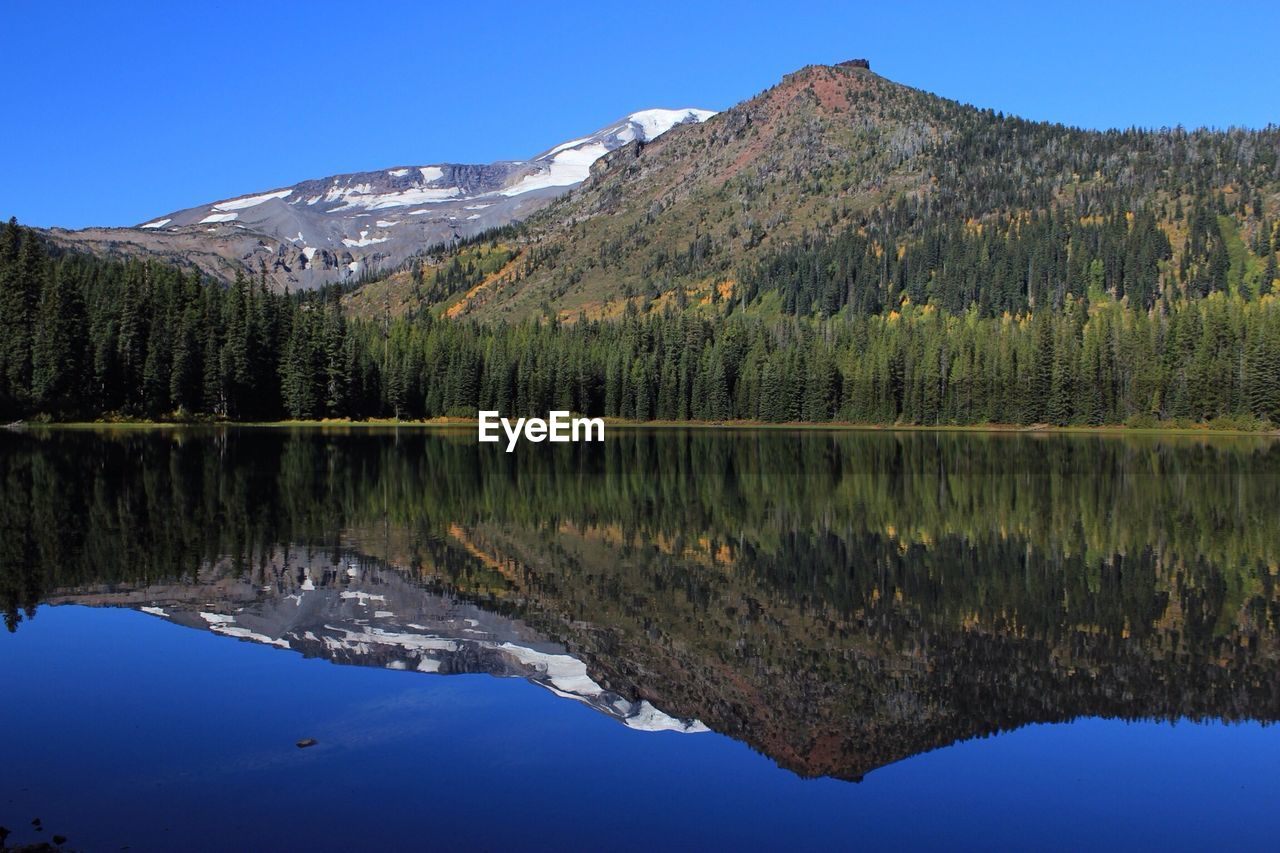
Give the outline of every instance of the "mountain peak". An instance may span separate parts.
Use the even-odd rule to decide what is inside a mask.
[[[776,85],[724,111],[717,118],[623,156],[623,151],[598,161],[593,177],[566,202],[528,221],[528,236],[534,243],[554,244],[552,263],[527,265],[520,278],[497,283],[449,308],[457,313],[529,315],[555,299],[561,318],[614,315],[627,303],[622,293],[657,292],[678,280],[706,295],[716,286],[705,277],[714,274],[729,293],[741,261],[803,236],[819,223],[847,220],[899,193],[920,193],[928,180],[924,156],[952,133],[947,101],[872,73],[867,60],[849,60],[835,65],[813,64],[787,74]],[[601,245],[614,247],[614,256],[601,263]],[[715,249],[715,262],[699,258],[699,253]]]

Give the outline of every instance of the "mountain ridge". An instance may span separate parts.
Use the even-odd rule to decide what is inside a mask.
[[[1119,298],[1127,293],[1123,259],[1097,258],[1104,237],[1085,232],[1072,247],[1070,230],[1120,216],[1131,233],[1113,238],[1151,244],[1162,233],[1170,249],[1148,248],[1140,283],[1128,282],[1143,299],[1226,287],[1202,282],[1238,235],[1255,251],[1248,274],[1254,294],[1270,289],[1260,274],[1270,250],[1280,186],[1280,129],[1089,131],[1051,122],[1031,121],[962,103],[897,83],[857,65],[811,65],[787,75],[777,84],[686,133],[642,146],[624,146],[595,163],[590,181],[525,222],[527,260],[519,276],[495,281],[450,312],[489,320],[551,315],[563,320],[617,316],[638,296],[645,307],[736,299],[742,308],[776,285],[776,276],[758,269],[795,246],[851,232],[863,238],[860,281],[827,280],[817,286],[849,291],[828,301],[874,312],[894,309],[907,292],[914,302],[944,296],[957,311],[984,294],[943,292],[959,277],[936,261],[951,245],[976,255],[1007,251],[1037,216],[1058,219],[1056,245],[1036,249],[1083,262],[1104,261],[1104,290]],[[1085,292],[1078,280],[1067,287],[1065,270],[1051,270],[1043,283],[1033,271],[985,304],[1016,312]],[[919,241],[935,243],[925,258],[902,258]],[[1233,216],[1236,234],[1220,233],[1214,215]],[[972,246],[974,236],[989,243],[998,236],[1006,245]],[[794,313],[793,297],[784,293],[787,313]],[[995,278],[987,269],[965,275]]]
[[[525,218],[586,178],[591,164],[603,154],[634,141],[650,141],[681,124],[706,120],[714,112],[689,107],[635,111],[589,134],[557,144],[528,159],[481,164],[443,163],[398,166],[310,179],[264,191],[242,194],[168,213],[127,228],[49,229],[55,243],[107,255],[154,257],[200,268],[207,275],[229,282],[239,271],[253,276],[263,268],[275,288],[309,289],[325,284],[349,282],[398,265],[414,254]]]

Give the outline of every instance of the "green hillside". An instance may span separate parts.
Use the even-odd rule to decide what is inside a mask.
[[[679,127],[647,145],[632,144],[601,159],[587,184],[525,224],[521,260],[454,311],[487,320],[553,315],[567,319],[617,316],[632,301],[643,310],[673,304],[682,309],[724,301],[749,310],[825,315],[890,311],[906,300],[962,311],[975,304],[986,315],[1062,306],[1067,298],[1101,294],[1143,305],[1218,291],[1268,292],[1276,278],[1273,252],[1280,183],[1280,130],[1138,130],[1098,132],[1028,121],[968,106],[897,84],[860,67],[812,66],[702,124]]]

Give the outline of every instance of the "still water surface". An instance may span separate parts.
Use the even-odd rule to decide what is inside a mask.
[[[76,849],[311,849],[751,847],[1271,847],[1280,829],[1280,665],[1280,444],[1264,439],[1119,438],[970,434],[613,430],[604,445],[525,445],[509,455],[462,430],[193,430],[0,432],[0,603],[12,633],[0,636],[0,669],[10,693],[0,710],[5,741],[0,822],[21,843],[63,834]]]

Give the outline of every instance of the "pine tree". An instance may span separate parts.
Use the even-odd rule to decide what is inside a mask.
[[[42,412],[64,417],[77,413],[81,407],[79,399],[85,375],[84,350],[82,344],[87,334],[87,324],[84,305],[76,283],[70,277],[55,273],[47,277],[40,302],[33,341],[32,376],[32,396],[35,406]]]
[[[0,405],[8,405],[14,413],[22,410],[31,401],[33,330],[40,298],[46,277],[46,261],[34,235],[22,229],[11,219],[0,239]]]
[[[198,331],[201,309],[200,284],[198,278],[192,282],[180,285],[181,301],[177,309],[177,326],[174,332],[172,360],[169,371],[169,396],[174,406],[180,411],[191,413],[199,410],[202,402],[201,387],[201,376],[202,356]]]
[[[1046,311],[1035,314],[1032,324],[1033,345],[1031,371],[1029,378],[1029,398],[1025,401],[1026,419],[1030,422],[1041,422],[1049,419],[1053,387],[1055,359],[1054,350],[1054,332],[1050,314]]]

